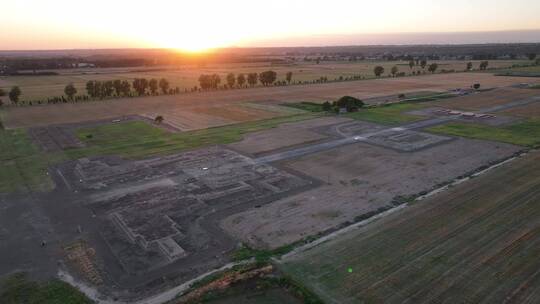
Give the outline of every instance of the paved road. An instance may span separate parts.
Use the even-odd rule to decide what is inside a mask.
[[[267,163],[295,158],[332,149],[338,147],[358,142],[369,142],[370,137],[378,136],[388,132],[404,132],[410,130],[416,130],[438,125],[443,124],[450,121],[457,120],[460,116],[446,116],[444,117],[438,117],[424,120],[396,127],[383,129],[373,132],[366,133],[325,142],[302,147],[257,158],[253,161],[260,163]],[[516,107],[524,106],[536,102],[540,102],[540,95],[515,101],[502,105],[495,106],[475,111],[478,113],[492,113],[501,111]]]

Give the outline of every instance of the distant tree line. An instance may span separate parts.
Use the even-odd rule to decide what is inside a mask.
[[[86,95],[77,95],[78,91],[73,82],[66,85],[64,89],[65,96],[55,97],[34,101],[20,102],[21,90],[17,85],[7,92],[0,88],[0,107],[5,103],[1,98],[7,95],[12,104],[16,105],[23,104],[51,104],[83,101],[116,97],[127,97],[157,95],[163,94],[168,95],[182,93],[179,87],[171,88],[168,80],[164,78],[156,79],[137,78],[132,81],[122,80],[113,80],[103,81],[91,80],[86,83]],[[228,73],[223,82],[219,74],[203,74],[198,78],[199,86],[195,86],[189,89],[183,89],[183,92],[193,92],[211,90],[253,87],[260,83],[264,86],[281,86],[293,84],[306,84],[325,83],[329,81],[328,77],[322,76],[317,79],[301,81],[293,81],[293,71],[285,73],[285,80],[277,81],[277,72],[269,70],[259,73]],[[426,74],[426,66],[427,72],[434,73],[440,68],[436,62],[429,64],[425,58],[406,57],[410,71],[408,75],[415,75]],[[348,81],[365,79],[364,75],[351,75],[347,76],[340,76],[330,80],[334,82],[341,81]],[[395,65],[390,68],[388,77],[401,77],[407,75]],[[384,75],[386,69],[382,66],[375,66],[373,72],[376,77],[380,77]],[[536,54],[532,53],[526,56],[535,64],[540,65],[540,59]],[[485,60],[478,65],[479,70],[487,70],[490,61]],[[466,62],[465,71],[473,70],[473,62]],[[456,71],[441,69],[440,73],[451,73]],[[419,67],[423,70],[413,71],[415,66]],[[520,65],[515,65],[511,67],[520,67]]]

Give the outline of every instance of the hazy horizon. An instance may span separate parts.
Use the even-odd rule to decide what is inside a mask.
[[[270,40],[262,40],[249,45],[234,45],[215,48],[218,49],[249,48],[323,47],[348,46],[393,46],[436,45],[458,45],[524,43],[540,43],[540,30],[511,30],[507,31],[479,32],[448,32],[402,33],[343,35],[312,35],[304,37],[297,37],[293,39],[293,43],[289,43],[285,40],[276,39]],[[171,49],[166,47],[105,47],[101,48],[90,47],[86,48],[52,48],[44,49],[40,48],[26,49],[0,49],[0,52],[49,51],[75,50],[140,49]]]
[[[170,48],[193,51],[231,47],[260,47],[315,46],[384,44],[443,44],[540,42],[540,2],[531,0],[508,0],[486,1],[456,0],[450,3],[446,1],[413,0],[409,1],[364,2],[348,0],[337,0],[330,3],[323,1],[294,1],[276,0],[263,10],[258,6],[247,0],[196,2],[181,2],[169,0],[155,2],[151,5],[141,1],[115,1],[95,0],[91,7],[80,1],[56,0],[47,1],[29,0],[6,2],[2,8],[5,13],[0,21],[0,50],[96,49],[117,48]]]

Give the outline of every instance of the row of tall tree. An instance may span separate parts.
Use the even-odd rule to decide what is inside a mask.
[[[374,73],[376,77],[380,77],[385,71],[384,67],[380,66],[376,66],[374,69]],[[435,73],[440,66],[436,63],[431,63],[428,67],[428,72]],[[481,61],[479,67],[480,70],[486,70],[489,65],[489,61]],[[392,76],[398,75],[399,69],[397,66],[393,66],[390,72]],[[473,66],[473,62],[468,62],[466,66],[466,70],[468,71],[472,70]],[[409,66],[411,70],[416,64],[415,60],[410,60]],[[419,65],[424,69],[427,65],[427,62],[424,60],[422,60]],[[444,72],[446,70],[441,70]],[[453,69],[449,71],[454,71]]]
[[[237,75],[230,73],[225,76],[225,83],[223,87],[231,89],[237,87],[243,88],[247,85],[252,87],[256,85],[260,82],[263,86],[269,86],[275,83],[277,78],[277,72],[270,70],[259,73],[246,73],[248,74],[241,73]],[[217,89],[220,88],[221,78],[218,74],[201,74],[198,80],[201,90]],[[279,85],[290,84],[292,80],[293,74],[292,72],[287,72],[285,76],[286,82],[279,82]]]
[[[139,95],[145,95],[149,94],[153,95],[157,95],[160,91],[164,94],[171,94],[175,92],[175,90],[171,91],[169,82],[167,79],[163,78],[159,80],[153,78],[149,80],[145,78],[136,78],[131,83],[125,80],[94,81],[88,81],[86,84],[86,90],[89,97],[96,98],[100,98],[116,96],[131,96],[132,90]],[[72,83],[65,87],[65,92],[69,99],[73,99],[73,97],[77,92]]]

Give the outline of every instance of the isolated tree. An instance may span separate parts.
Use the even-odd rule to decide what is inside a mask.
[[[489,64],[489,62],[487,61],[482,61],[480,64],[479,68],[481,69],[479,70],[486,70]]]
[[[209,75],[205,74],[201,74],[199,78],[199,82],[201,89],[205,90],[212,89],[216,89],[218,88],[220,83],[221,83],[221,79],[219,75],[215,74]]]
[[[167,94],[169,91],[169,85],[170,87],[168,80],[164,78],[161,78],[159,81],[159,86],[163,94]]]
[[[158,90],[158,80],[153,78],[149,80],[149,88],[152,95],[156,95],[156,94]]]
[[[236,77],[234,73],[229,73],[226,77],[227,85],[229,88],[233,88],[236,82]]]
[[[121,82],[121,91],[124,96],[126,96],[130,95],[131,89],[131,84],[127,81],[125,80]]]
[[[113,81],[113,85],[116,95],[116,96],[120,96],[122,92],[122,81],[117,79]]]
[[[332,108],[331,103],[328,101],[327,101],[323,103],[322,106],[323,111],[326,111],[327,112],[331,110]]]
[[[477,90],[481,87],[480,83],[475,83],[473,86],[474,89]]]
[[[6,95],[6,92],[2,89],[0,87],[0,97],[2,97]],[[0,99],[0,106],[3,105],[3,102],[1,98]]]
[[[473,66],[473,63],[472,62],[468,62],[466,68],[467,72],[468,71],[472,70]]]
[[[528,59],[532,61],[537,57],[536,53],[530,53],[532,54],[528,54],[527,57],[530,58]]]
[[[415,65],[415,62],[412,58],[409,62],[409,66],[411,70],[412,70]]]
[[[288,84],[290,84],[292,80],[293,73],[290,71],[286,73],[286,80]]]
[[[160,124],[164,121],[164,117],[160,115],[159,115],[155,117],[154,121],[156,124]]]
[[[245,85],[246,81],[246,77],[245,75],[241,73],[242,74],[238,74],[237,79],[236,81],[239,87],[243,87]]]
[[[206,90],[210,88],[210,75],[209,75],[204,74],[200,75],[198,79],[200,88],[203,90]]]
[[[397,66],[393,66],[391,69],[391,73],[395,78],[395,76],[398,72],[399,70]]]
[[[434,73],[436,73],[434,72],[438,69],[438,65],[437,63],[433,63],[429,65],[428,70],[429,72]]]
[[[376,77],[380,77],[384,72],[384,67],[380,66],[376,66],[374,69],[374,73]]]
[[[73,100],[74,95],[77,93],[77,90],[73,84],[74,83],[67,84],[64,90],[64,93],[67,95],[69,100]]]
[[[219,86],[221,82],[221,77],[217,74],[212,74],[211,77],[212,88],[217,89]]]
[[[19,98],[22,92],[18,86],[14,86],[10,91],[8,95],[9,95],[9,99],[10,99],[12,103],[16,104],[19,102]]]
[[[103,86],[102,82],[98,81],[94,81],[94,97],[102,97],[103,95],[102,90],[103,92]]]
[[[95,86],[95,82],[93,81],[88,81],[86,84],[86,89],[88,96],[92,97],[96,97]]]
[[[144,78],[136,78],[135,80],[134,78],[133,85],[132,83],[134,89],[138,94],[139,95],[144,95],[146,94],[146,90],[148,87],[148,80],[147,80]]]
[[[420,63],[421,68],[424,69],[425,69],[425,68],[427,65],[427,61],[424,59],[422,59]]]
[[[102,96],[108,97],[112,96],[112,95],[114,91],[114,84],[112,80],[111,81],[107,81],[102,84],[102,90],[103,94]]]
[[[266,71],[259,74],[259,80],[265,87],[274,83],[277,77],[277,73],[274,71],[268,70],[270,71]]]
[[[364,105],[363,101],[351,96],[343,96],[335,102],[336,107],[341,108],[346,108],[348,113],[349,112],[353,112],[364,106]]]
[[[250,86],[255,86],[257,84],[258,80],[258,74],[256,73],[249,73],[248,76],[247,81]]]

